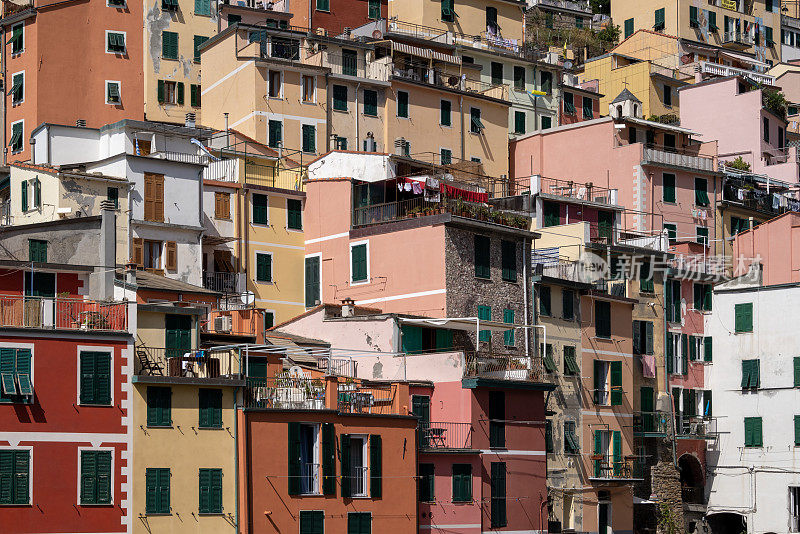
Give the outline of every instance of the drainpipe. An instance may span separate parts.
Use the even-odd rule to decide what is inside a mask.
[[[672,449],[673,463],[675,468],[678,469],[676,448],[677,430],[675,422],[674,401],[669,383],[669,376],[667,372],[666,359],[666,345],[668,337],[668,324],[665,310],[663,318],[664,334],[663,338],[665,359],[664,366],[664,381],[666,390],[670,403],[671,422],[673,430],[673,437],[671,441]],[[663,287],[663,302],[667,303],[666,295],[667,281],[666,278]]]
[[[358,121],[359,114],[358,110],[360,82],[357,85],[355,93],[355,131],[356,135],[355,146],[355,150],[358,151],[360,143],[359,128],[359,119]]]
[[[6,140],[7,126],[7,106],[8,100],[5,94],[3,96],[3,166],[7,165],[7,146]],[[2,32],[2,45],[4,48],[2,52],[2,77],[7,83],[6,66],[7,46],[6,35],[7,33],[4,25],[3,27]],[[5,84],[4,86],[4,93],[5,91]]]
[[[526,326],[530,324],[529,321],[530,314],[529,313],[528,295],[530,279],[529,263],[531,256],[530,252],[525,253],[528,249],[528,241],[526,238],[523,243],[523,268],[524,288],[523,292],[524,312],[524,321]],[[524,331],[526,357],[530,363],[530,351],[529,328],[525,328]],[[530,286],[532,290],[532,284]]]
[[[459,96],[459,102],[460,124],[460,138],[461,158],[462,162],[465,158],[465,136],[464,121],[463,100],[463,96]]]
[[[233,423],[234,431],[234,473],[235,511],[235,518],[236,534],[240,532],[239,492],[239,464],[238,441],[238,419],[237,400],[240,388],[238,386],[234,388],[233,409],[233,413],[234,419]],[[238,349],[239,355],[239,360],[241,363],[241,349]]]

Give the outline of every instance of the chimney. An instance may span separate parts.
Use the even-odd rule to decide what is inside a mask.
[[[96,298],[106,300],[114,299],[114,285],[116,262],[116,211],[112,201],[105,200],[100,203],[101,213],[100,240],[99,246],[100,266],[95,268],[95,284],[92,292]]]
[[[132,262],[128,262],[125,266],[125,283],[132,286],[136,284],[136,273],[137,265]]]
[[[194,128],[196,125],[196,115],[197,114],[189,112],[191,113],[186,113],[185,118],[185,126],[190,128]]]
[[[84,119],[77,119],[76,122],[76,126],[78,127],[85,128],[86,126],[86,120]]]
[[[353,317],[355,314],[355,306],[354,301],[350,298],[346,298],[342,300],[342,306],[341,317]]]

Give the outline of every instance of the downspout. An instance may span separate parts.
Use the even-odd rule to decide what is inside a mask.
[[[666,345],[668,337],[668,326],[666,312],[666,310],[663,316],[664,336],[663,335],[664,350],[662,351],[665,356],[664,367],[664,379],[665,387],[670,403],[671,422],[673,430],[673,437],[671,441],[672,448],[673,464],[676,469],[678,469],[676,448],[677,432],[677,428],[675,423],[674,400],[672,397],[672,392],[669,386],[669,376],[667,372],[666,357]],[[663,286],[663,302],[667,303],[667,279]]]
[[[528,249],[528,240],[524,238],[523,247],[523,268],[524,288],[523,292],[524,314],[524,323],[526,327],[524,330],[526,359],[530,362],[530,343],[529,328],[526,328],[529,324],[530,313],[528,301],[528,295],[529,287],[532,288],[532,284],[529,286],[530,279],[529,262],[524,260],[530,260],[531,254],[526,252]]]
[[[239,468],[238,435],[238,420],[237,399],[240,388],[238,386],[234,388],[233,409],[233,413],[234,419],[233,423],[234,429],[234,469],[235,473],[234,478],[235,502],[235,526],[237,534],[240,532],[239,492]],[[241,355],[241,349],[238,349],[239,355]],[[241,363],[241,356],[239,356],[239,360]]]
[[[249,219],[247,206],[248,206],[249,189],[244,190],[244,207],[242,211],[243,229],[244,233],[245,247],[244,263],[245,285],[249,280],[249,225]]]
[[[460,124],[460,137],[461,159],[462,161],[465,160],[465,138],[464,121],[463,100],[463,96],[459,96],[459,102]]]
[[[7,149],[8,149],[6,141],[7,127],[7,106],[8,100],[5,93],[6,89],[4,83],[3,108],[3,165],[7,166]],[[3,25],[2,34],[3,51],[2,56],[2,77],[7,83],[6,66],[7,47],[6,34],[6,27]]]
[[[359,110],[358,106],[359,102],[359,97],[360,81],[357,85],[355,93],[355,130],[356,136],[355,145],[355,150],[358,151],[360,143],[359,128]],[[365,63],[366,66],[366,60]]]
[[[326,72],[325,77],[326,99],[326,133],[325,137],[326,143],[326,152],[331,151],[330,140],[332,133],[332,127],[331,123],[332,117],[332,98],[329,81],[329,73]],[[356,110],[356,116],[357,114],[357,108]]]

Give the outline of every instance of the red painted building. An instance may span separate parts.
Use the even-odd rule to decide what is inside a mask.
[[[130,436],[128,422],[132,337],[128,332],[128,304],[119,302],[95,302],[84,299],[92,268],[35,263],[36,273],[30,274],[30,263],[4,261],[0,268],[0,530],[7,532],[130,532],[128,483]]]
[[[337,35],[343,33],[346,28],[354,29],[387,17],[388,4],[387,0],[297,0],[289,3],[289,8],[293,15],[291,24],[295,26],[306,27],[314,29],[323,28],[331,35]]]
[[[559,113],[559,124],[561,126],[600,118],[599,101],[602,95],[584,88],[562,85],[562,92],[561,103]]]

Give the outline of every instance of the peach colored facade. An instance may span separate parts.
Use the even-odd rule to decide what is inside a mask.
[[[800,213],[790,212],[762,224],[755,228],[737,235],[733,241],[734,275],[739,276],[744,274],[751,261],[759,258],[762,266],[763,285],[768,286],[800,282],[800,228]],[[737,265],[737,258],[744,258],[744,262]]]
[[[41,7],[45,2],[36,0],[37,9],[10,14],[6,3],[3,26],[9,38],[15,26],[23,24],[21,52],[14,53],[10,38],[4,45],[5,64],[4,81],[10,82],[15,74],[24,73],[24,83],[21,102],[14,104],[12,95],[6,89],[5,104],[5,145],[11,140],[13,124],[22,124],[22,146],[18,151],[9,146],[5,161],[24,161],[30,159],[29,134],[43,122],[72,125],[81,118],[90,127],[98,127],[125,119],[143,120],[144,116],[143,71],[142,3],[130,2],[123,8],[108,6],[105,0],[93,0],[77,3],[58,3],[48,7]],[[125,33],[125,53],[115,53],[107,51],[108,31]],[[117,105],[108,103],[106,81],[120,82],[120,101]]]

